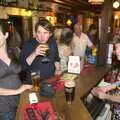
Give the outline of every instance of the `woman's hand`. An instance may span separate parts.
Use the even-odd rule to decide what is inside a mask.
[[[20,94],[26,90],[30,89],[34,86],[30,85],[27,85],[23,84],[23,86],[22,84],[18,90],[19,95]]]
[[[46,52],[46,50],[50,49],[49,48],[47,44],[42,44],[38,45],[34,51],[34,52],[36,56],[40,55],[45,56]]]
[[[43,56],[45,56],[46,51],[49,49],[47,44],[42,44],[38,45],[35,49],[26,59],[27,64],[30,65],[31,65],[35,58],[40,55]]]
[[[103,92],[99,92],[97,97],[100,99],[105,100],[107,98],[107,94]]]
[[[92,94],[100,99],[104,99],[102,100],[106,99],[107,95],[105,92],[106,91],[105,88],[96,87],[92,89],[91,92]]]
[[[98,95],[100,92],[105,93],[106,90],[104,88],[98,87],[96,87],[92,89],[91,92],[94,96],[98,96]]]
[[[101,87],[97,87],[93,88],[91,92],[93,93],[93,95],[97,93],[98,92],[104,92],[105,93],[116,88],[116,85],[114,84],[110,84],[112,85],[109,85]]]

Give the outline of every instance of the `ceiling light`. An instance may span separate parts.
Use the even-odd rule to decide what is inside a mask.
[[[105,1],[103,0],[89,0],[87,1],[91,4],[101,4]]]
[[[68,19],[66,23],[68,26],[71,26],[72,22],[71,19]]]
[[[113,6],[114,8],[118,8],[120,5],[120,3],[118,1],[114,1],[116,2],[113,2]]]

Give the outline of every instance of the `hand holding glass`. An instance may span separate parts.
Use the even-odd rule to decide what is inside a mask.
[[[42,43],[41,45],[40,43],[41,51],[42,51],[44,56],[47,56],[48,55],[49,47],[47,43]]]
[[[43,58],[42,59],[42,63],[46,63],[50,61],[48,57],[49,53],[49,47],[47,43],[43,43],[41,44],[40,45],[40,49],[42,53]]]

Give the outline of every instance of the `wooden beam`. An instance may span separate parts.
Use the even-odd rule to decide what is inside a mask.
[[[39,0],[39,2],[50,2],[60,4],[65,6],[69,6],[73,7],[85,5],[87,6],[85,7],[90,6],[90,4],[84,1],[80,1],[76,0],[77,1],[73,0]]]
[[[40,2],[48,2],[58,4],[58,7],[60,5],[68,7],[71,7],[71,11],[69,12],[75,13],[79,12],[81,10],[91,10],[91,6],[88,4],[83,4],[82,2],[71,0],[40,0]],[[85,1],[85,3],[86,3],[86,2]]]
[[[102,11],[101,22],[101,26],[100,30],[101,28],[101,33],[99,42],[98,55],[98,64],[101,65],[105,65],[106,64],[107,56],[107,45],[109,42],[109,38],[108,40],[109,34],[108,29],[110,26],[111,22],[112,18],[111,20],[112,16],[112,1],[110,0],[105,0],[104,5],[104,7]]]
[[[67,3],[63,1],[59,0],[40,0],[40,2],[49,2],[58,4],[71,7],[73,6],[73,4]]]

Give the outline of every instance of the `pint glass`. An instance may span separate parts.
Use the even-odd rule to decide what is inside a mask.
[[[41,75],[36,72],[32,72],[31,75],[31,77],[33,85],[35,91],[39,90],[40,77],[40,76]]]
[[[41,63],[48,63],[50,60],[48,57],[50,49],[49,51],[49,47],[48,44],[42,43],[41,46],[43,50],[45,53],[41,61],[43,62]]]
[[[73,80],[67,80],[65,83],[65,94],[66,100],[68,104],[71,104],[74,99],[75,95],[75,81]]]

